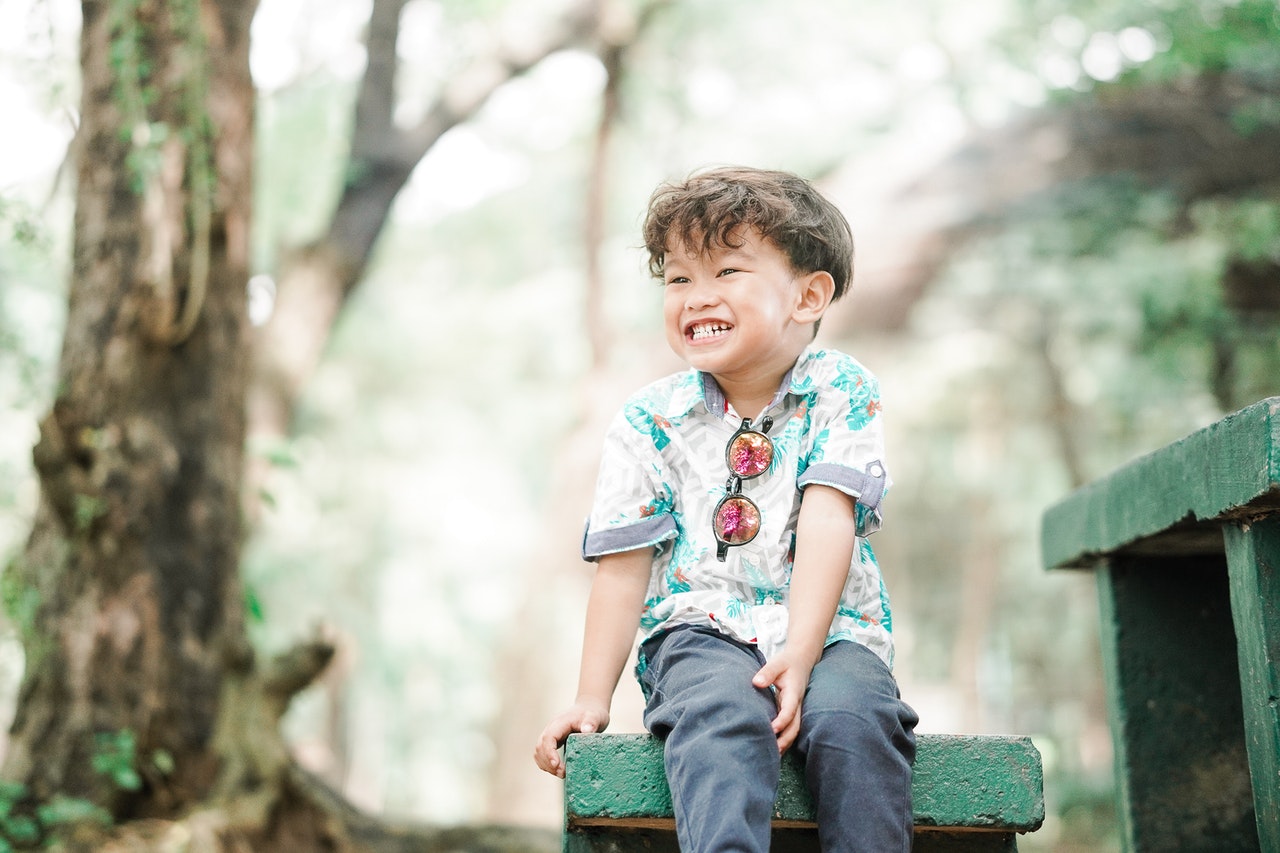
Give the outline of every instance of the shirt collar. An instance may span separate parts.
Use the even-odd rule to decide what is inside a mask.
[[[726,411],[726,403],[722,390],[711,374],[695,370],[689,370],[671,396],[666,414],[667,419],[679,418],[689,414],[698,403],[702,403],[708,412],[718,416]],[[812,381],[810,375],[814,361],[819,357],[817,351],[808,346],[799,354],[796,362],[783,378],[773,400],[767,408],[777,405],[785,394],[805,395],[812,389]]]

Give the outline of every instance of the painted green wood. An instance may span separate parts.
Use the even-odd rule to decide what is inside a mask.
[[[942,827],[1013,832],[1034,831],[1044,820],[1043,778],[1040,754],[1028,737],[921,735],[917,739],[917,755],[913,779],[913,805],[917,828]],[[671,820],[672,807],[663,769],[661,742],[647,734],[592,734],[571,736],[566,746],[565,815],[570,828],[599,820]],[[803,781],[803,771],[793,752],[785,757],[774,819],[785,822],[813,822],[813,806]]]
[[[1097,568],[1100,600],[1100,626],[1125,847],[1129,851],[1280,851],[1280,584],[1280,398],[1269,398],[1134,462],[1068,496],[1044,513],[1041,540],[1043,565],[1050,568]]]
[[[1108,559],[1098,570],[1101,649],[1105,674],[1124,846],[1127,851],[1179,851],[1183,853],[1251,853],[1258,849],[1236,661],[1236,647],[1225,561],[1221,554],[1179,558],[1121,555]]]
[[[1262,850],[1280,851],[1280,516],[1248,525],[1230,525],[1225,532],[1225,538],[1235,630],[1238,641],[1239,676],[1243,703],[1243,719],[1254,791],[1258,838]]]
[[[1142,543],[1144,547],[1162,547],[1171,540],[1175,550],[1221,547],[1214,529],[1206,539],[1193,522],[1242,516],[1249,517],[1280,511],[1280,396],[1266,399],[1121,468],[1106,477],[1076,491],[1044,513],[1041,540],[1043,564],[1049,568],[1088,567],[1100,556]]]

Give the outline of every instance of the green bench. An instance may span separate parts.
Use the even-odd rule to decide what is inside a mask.
[[[1042,529],[1043,563],[1050,569],[1084,568],[1094,570],[1099,591],[1101,646],[1115,759],[1123,840],[1126,850],[1231,853],[1238,851],[1280,851],[1280,401],[1277,396],[1255,404],[1080,489],[1044,513]]]
[[[918,739],[913,779],[913,805],[916,820],[914,853],[992,853],[1016,850],[1016,834],[1038,830],[1044,819],[1043,778],[1040,753],[1027,737],[922,735]],[[663,768],[661,742],[646,733],[571,735],[566,745],[565,818],[564,853],[677,853],[670,796]],[[785,755],[775,814],[772,853],[795,853],[818,850],[811,799],[803,780],[802,768],[794,753]]]

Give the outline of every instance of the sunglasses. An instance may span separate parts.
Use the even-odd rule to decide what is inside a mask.
[[[773,424],[771,416],[761,420],[759,429],[753,428],[750,418],[745,418],[726,446],[725,457],[730,474],[726,482],[726,494],[717,504],[713,513],[712,526],[717,543],[717,560],[725,561],[729,547],[747,544],[758,534],[761,522],[761,513],[756,503],[741,493],[743,481],[753,479],[765,473],[770,467],[774,457],[774,444],[767,434]]]

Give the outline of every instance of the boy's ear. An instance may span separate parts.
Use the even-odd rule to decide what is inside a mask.
[[[804,324],[819,321],[832,301],[835,290],[834,278],[827,271],[815,271],[801,276],[798,281],[800,286],[793,318],[798,323]]]

